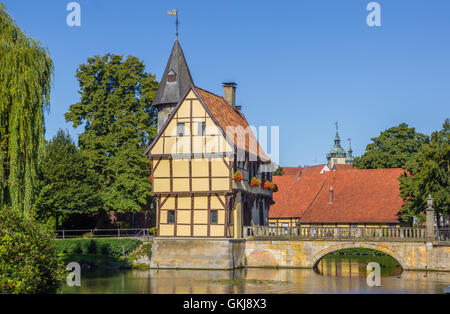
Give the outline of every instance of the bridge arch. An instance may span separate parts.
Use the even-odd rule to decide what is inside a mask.
[[[397,254],[393,251],[388,248],[378,245],[369,243],[365,243],[361,242],[362,243],[344,243],[330,246],[314,254],[311,260],[312,262],[311,267],[315,267],[320,260],[326,255],[330,253],[344,249],[357,248],[362,248],[371,249],[382,252],[389,255],[398,261],[404,271],[409,268],[404,262],[401,256]]]

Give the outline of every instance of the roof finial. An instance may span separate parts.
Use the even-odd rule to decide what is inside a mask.
[[[179,34],[178,30],[179,26],[178,13],[178,6],[177,9],[176,9],[169,11],[168,12],[169,15],[175,15],[176,17],[176,38],[178,41],[178,34]]]
[[[338,134],[338,122],[337,120],[335,124],[336,126],[336,134]]]

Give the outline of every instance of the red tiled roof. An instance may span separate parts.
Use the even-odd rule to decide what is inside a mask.
[[[270,207],[269,214],[270,218],[282,217],[286,218],[291,217],[301,217],[304,212],[313,201],[321,187],[324,183],[327,177],[329,172],[320,174],[320,170],[314,171],[311,167],[304,169],[300,177],[291,175],[277,176],[273,176],[273,181],[278,187],[278,192],[273,194],[273,199],[275,203]]]
[[[245,117],[242,113],[236,111],[225,101],[223,97],[218,96],[195,86],[196,91],[210,111],[214,118],[225,133],[226,133],[228,127],[236,127],[240,126],[248,132],[237,132],[237,138],[230,139],[236,146],[257,156],[265,161],[269,161],[269,157],[265,153],[260,146],[255,136],[249,127],[249,125]]]
[[[354,169],[352,165],[350,164],[338,164],[334,165],[334,166],[336,170],[336,171],[340,171],[345,170]]]
[[[274,194],[274,203],[269,212],[269,217],[273,218],[280,217],[300,217],[301,223],[399,223],[398,213],[404,203],[399,194],[399,183],[397,178],[403,173],[403,169],[383,169],[361,170],[347,167],[320,174],[320,170],[309,168],[305,169],[298,180],[277,180],[281,177],[274,177],[274,181],[278,184],[279,192]],[[334,200],[330,204],[330,187],[332,187]],[[338,171],[344,169],[346,171]]]
[[[282,167],[284,176],[285,175],[298,175],[302,169],[302,167]]]

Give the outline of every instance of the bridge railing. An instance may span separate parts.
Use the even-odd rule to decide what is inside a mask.
[[[436,230],[436,240],[439,241],[450,241],[450,229],[440,229]]]
[[[351,227],[347,228],[343,227],[287,227],[265,226],[246,226],[244,229],[244,238],[284,238],[288,239],[292,238],[301,239],[344,239],[342,240],[351,239],[384,240],[424,240],[426,237],[426,228],[367,228]]]

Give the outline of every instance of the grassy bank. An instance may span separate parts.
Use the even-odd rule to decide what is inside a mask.
[[[79,238],[75,239],[60,239],[56,240],[56,247],[60,258],[66,265],[71,262],[78,262],[84,270],[105,269],[129,269],[134,267],[145,268],[145,258],[151,259],[151,244],[143,244],[142,241],[134,239],[92,239]],[[135,263],[136,260],[142,261],[139,263]]]

